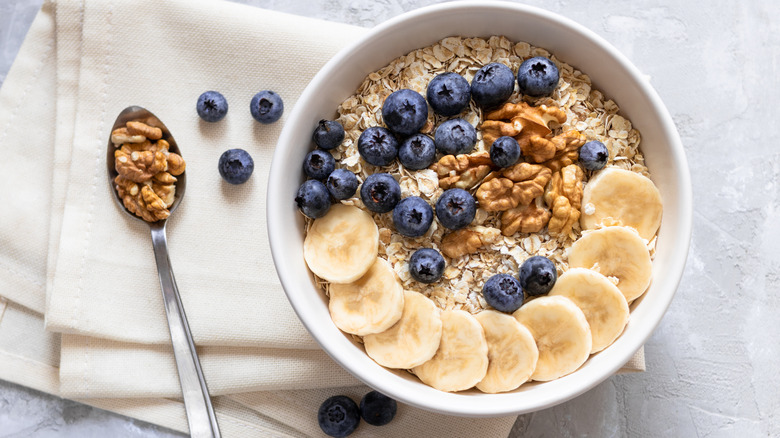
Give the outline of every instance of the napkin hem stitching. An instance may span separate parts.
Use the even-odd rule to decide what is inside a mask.
[[[77,291],[71,320],[73,324],[73,327],[77,327],[77,315],[80,308],[83,289],[84,274],[86,267],[86,263],[90,245],[90,238],[95,211],[98,176],[100,169],[101,147],[96,148],[95,169],[90,198],[84,242],[84,248],[81,260],[81,266],[79,270]],[[114,3],[110,2],[108,6],[105,21],[109,25],[106,34],[106,40],[105,51],[107,55],[104,61],[101,123],[98,132],[102,132],[106,123],[105,119],[107,110],[108,82],[110,66],[112,59],[111,49],[113,37],[113,9]],[[84,321],[87,328],[91,327],[88,315]]]

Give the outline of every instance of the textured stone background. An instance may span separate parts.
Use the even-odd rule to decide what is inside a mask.
[[[549,436],[734,437],[780,436],[780,367],[780,248],[780,148],[778,67],[780,40],[780,3],[773,0],[733,1],[614,0],[580,2],[565,0],[533,0],[525,2],[557,12],[585,25],[612,43],[650,78],[678,125],[691,167],[694,190],[694,232],[689,258],[679,291],[661,325],[646,345],[647,373],[613,377],[582,396],[554,408],[519,417],[511,436],[536,437]],[[52,436],[79,437],[173,437],[178,435],[152,426],[0,381],[0,437]],[[401,13],[435,2],[423,0],[330,0],[319,2],[300,0],[240,0],[255,6],[369,27]],[[0,0],[0,83],[4,78],[42,0]]]

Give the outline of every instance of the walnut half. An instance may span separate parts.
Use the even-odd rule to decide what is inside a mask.
[[[551,176],[551,170],[541,165],[521,162],[503,170],[499,173],[500,177],[490,179],[482,184],[475,193],[481,207],[487,211],[504,211],[521,206],[525,206],[544,193],[544,189]]]
[[[582,181],[584,176],[583,172],[578,165],[572,164],[563,168],[554,174],[545,192],[544,197],[545,202],[552,211],[552,215],[548,225],[548,230],[551,235],[566,234],[571,233],[574,223],[579,220],[583,193],[583,188]]]
[[[488,175],[492,169],[492,162],[488,152],[477,152],[479,153],[455,155],[445,155],[437,162],[430,166],[430,169],[434,170],[439,177],[439,184],[442,189],[457,188],[468,190],[474,187]]]

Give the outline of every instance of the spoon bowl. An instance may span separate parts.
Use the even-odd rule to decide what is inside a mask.
[[[151,126],[160,128],[162,132],[162,139],[166,140],[169,144],[169,151],[173,152],[181,156],[183,156],[174,138],[168,129],[158,117],[148,110],[139,106],[130,106],[120,112],[111,129],[112,132],[117,129],[125,126],[128,121],[139,121]],[[115,165],[115,160],[114,151],[116,148],[109,137],[106,157],[109,180],[115,200],[121,209],[125,210],[130,216],[143,222],[148,223],[128,210],[124,205],[123,201],[114,187],[114,180],[118,174]],[[173,204],[168,208],[171,214],[177,208],[184,196],[186,188],[186,171],[177,177],[176,188]],[[163,225],[167,219],[162,219],[157,221],[158,225]]]
[[[154,254],[163,297],[164,306],[170,333],[172,345],[188,421],[189,430],[191,437],[220,437],[219,428],[189,326],[170,262],[165,228],[167,222],[167,218],[151,222],[146,221],[126,208],[114,185],[114,181],[118,174],[115,165],[115,147],[109,136],[107,151],[107,173],[114,198],[124,213],[147,224],[150,228]],[[169,130],[153,113],[139,106],[131,106],[121,111],[110,131],[126,126],[128,121],[138,121],[161,129],[163,139],[169,143],[169,151],[181,155],[179,148]],[[177,176],[174,200],[168,208],[171,215],[184,197],[186,185],[186,171]]]

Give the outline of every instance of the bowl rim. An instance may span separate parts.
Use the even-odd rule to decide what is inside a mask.
[[[299,319],[323,350],[338,364],[365,384],[400,401],[426,410],[452,415],[475,417],[492,417],[521,414],[551,407],[571,399],[591,389],[611,376],[627,362],[646,342],[659,325],[671,302],[682,277],[690,245],[692,226],[692,189],[689,169],[679,134],[669,113],[660,97],[643,75],[628,59],[606,40],[581,24],[551,11],[537,7],[500,1],[486,1],[466,0],[438,4],[415,9],[392,18],[367,31],[363,36],[342,49],[321,68],[302,92],[280,135],[269,171],[266,201],[269,205],[285,205],[277,188],[286,170],[279,162],[279,145],[289,144],[296,128],[291,121],[298,120],[305,109],[300,103],[309,101],[336,66],[347,61],[352,53],[406,21],[421,20],[432,14],[472,8],[518,12],[553,22],[581,35],[606,53],[626,70],[642,93],[652,104],[653,108],[669,136],[672,160],[679,165],[677,195],[678,216],[675,225],[676,234],[682,238],[668,263],[671,268],[664,275],[672,279],[668,285],[673,290],[664,297],[666,301],[655,303],[654,324],[641,325],[635,330],[634,339],[640,340],[633,349],[627,347],[611,365],[590,374],[591,378],[572,380],[573,385],[561,395],[554,397],[544,397],[521,406],[508,403],[498,408],[489,403],[483,405],[484,397],[495,397],[510,400],[514,393],[464,395],[473,398],[475,402],[465,402],[462,394],[441,392],[439,397],[423,401],[403,393],[387,379],[378,378],[369,371],[355,366],[332,350],[335,341],[323,335],[308,317],[307,302],[300,293],[294,293],[289,279],[301,274],[286,271],[285,261],[279,250],[289,244],[278,230],[290,225],[276,209],[266,208],[268,235],[275,268],[286,295]]]

